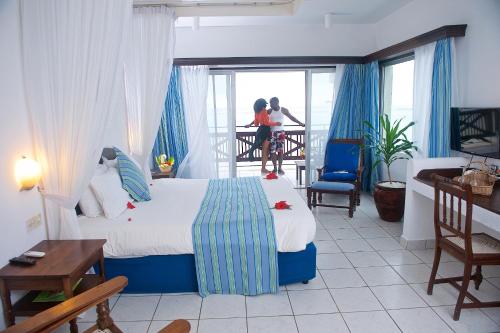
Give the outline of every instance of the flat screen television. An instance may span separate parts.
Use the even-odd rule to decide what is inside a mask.
[[[492,158],[500,159],[500,108],[451,108],[451,136],[450,141],[451,145],[451,149],[466,153]]]

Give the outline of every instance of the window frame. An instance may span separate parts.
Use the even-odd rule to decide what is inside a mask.
[[[385,115],[384,108],[384,101],[385,79],[384,70],[386,67],[395,65],[410,61],[415,61],[415,55],[414,51],[410,51],[412,52],[402,54],[394,57],[389,58],[379,62],[379,116]]]

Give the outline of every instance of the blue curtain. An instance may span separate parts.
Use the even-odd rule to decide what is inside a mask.
[[[175,171],[188,153],[187,138],[184,111],[180,80],[180,72],[178,66],[173,66],[163,113],[161,119],[160,127],[156,138],[152,153],[154,157],[163,154],[174,157],[175,161],[174,168]],[[156,163],[154,164],[157,168]]]
[[[362,138],[365,128],[364,121],[370,122],[378,132],[379,126],[379,66],[377,61],[367,64],[346,64],[335,105],[329,130],[329,140],[337,138]],[[380,172],[379,168],[372,169],[372,162],[374,159],[374,149],[365,149],[365,170],[363,176],[363,190],[371,190],[379,178]]]
[[[362,134],[361,130],[362,128],[363,91],[364,81],[364,65],[358,64],[346,64],[342,78],[333,112],[328,135],[329,140],[337,138],[360,138]]]
[[[450,156],[450,119],[451,97],[451,84],[452,66],[451,43],[450,37],[437,41],[435,49],[434,57],[432,83],[431,111],[430,120],[429,147],[429,157],[446,157]]]
[[[368,130],[373,132],[371,134],[376,136],[380,131],[379,119],[380,115],[379,110],[379,91],[380,87],[379,80],[379,66],[378,61],[374,61],[374,62],[364,65],[365,69],[364,84],[363,113],[363,122],[366,121],[370,123],[374,127],[373,131],[366,126],[362,126],[364,131]],[[377,182],[380,180],[381,170],[381,165],[374,168],[372,167],[376,154],[374,148],[366,148],[364,158],[365,171],[363,175],[363,189],[367,191],[372,190]]]

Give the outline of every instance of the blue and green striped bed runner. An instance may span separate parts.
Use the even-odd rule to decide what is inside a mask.
[[[261,181],[258,177],[245,177],[243,178],[221,179],[210,179],[208,188],[197,216],[192,227],[192,233],[199,292],[202,297],[212,294],[230,294],[253,295],[278,292],[278,257],[273,218]]]

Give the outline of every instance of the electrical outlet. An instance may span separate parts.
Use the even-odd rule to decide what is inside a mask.
[[[32,217],[26,221],[27,230],[30,231],[34,229],[35,229],[41,225],[41,215],[39,212],[38,214]]]

